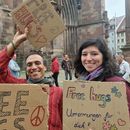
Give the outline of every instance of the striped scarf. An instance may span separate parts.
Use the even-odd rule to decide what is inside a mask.
[[[104,69],[103,70],[102,66],[99,67],[95,70],[87,75],[85,78],[85,80],[89,80],[90,81],[96,78],[102,73]]]

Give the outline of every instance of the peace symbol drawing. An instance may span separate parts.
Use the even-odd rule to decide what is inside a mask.
[[[37,126],[41,125],[44,119],[45,115],[45,108],[44,110],[43,106],[37,106],[34,110],[31,115],[30,121],[33,126]]]

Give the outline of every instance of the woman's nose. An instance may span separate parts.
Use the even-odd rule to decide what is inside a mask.
[[[92,60],[92,58],[90,54],[89,53],[86,57],[86,60]]]

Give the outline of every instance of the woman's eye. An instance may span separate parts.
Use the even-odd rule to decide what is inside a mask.
[[[91,55],[95,55],[94,56],[99,54],[95,53],[92,53]]]
[[[94,51],[89,53],[91,54],[90,55],[96,56],[94,55],[99,55],[99,53]]]
[[[82,56],[87,56],[87,54],[86,53],[82,53]]]

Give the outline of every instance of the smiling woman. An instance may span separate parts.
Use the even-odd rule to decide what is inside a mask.
[[[117,64],[116,63],[110,52],[108,47],[104,40],[100,38],[95,38],[97,39],[91,39],[87,40],[83,43],[81,45],[79,49],[74,63],[75,73],[78,79],[83,80],[95,81],[110,82],[124,82],[125,84],[127,96],[129,111],[130,113],[130,88],[128,82],[121,77],[119,77]],[[99,106],[103,107],[107,104],[105,103],[110,101],[110,96],[108,95],[101,95],[98,98],[104,102]],[[91,94],[93,94],[92,92]]]
[[[96,78],[101,79],[105,77],[109,77],[114,75],[116,69],[116,65],[112,57],[110,52],[109,51],[108,47],[103,39],[96,38],[98,39],[90,39],[84,42],[81,46],[77,55],[75,62],[75,70],[78,75],[83,78],[83,77],[87,80],[94,80]],[[102,74],[104,75],[101,75]]]

